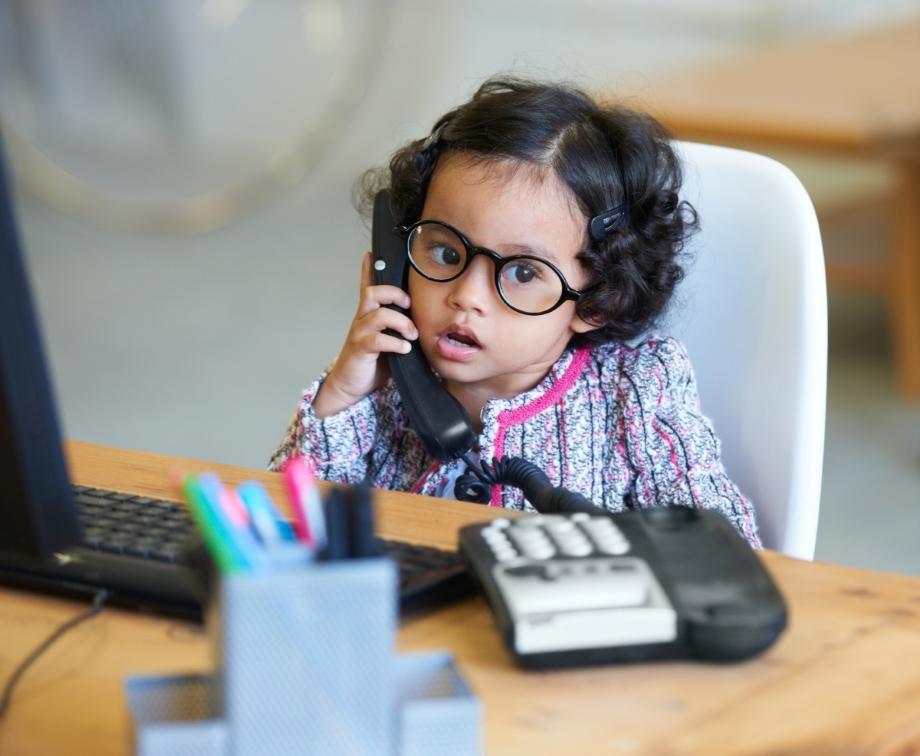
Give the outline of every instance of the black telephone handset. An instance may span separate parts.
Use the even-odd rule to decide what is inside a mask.
[[[474,446],[477,436],[470,417],[462,406],[446,389],[427,363],[417,342],[411,342],[411,351],[406,354],[387,353],[389,368],[398,389],[411,426],[418,435],[427,453],[437,459],[446,460],[462,456]],[[392,285],[407,289],[408,263],[405,241],[397,234],[388,191],[383,189],[375,196],[372,237],[372,269],[374,283]],[[402,308],[392,306],[396,311],[405,312]],[[393,335],[400,335],[393,331],[386,331]]]

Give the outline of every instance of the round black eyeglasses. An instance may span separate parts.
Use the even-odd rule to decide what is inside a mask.
[[[576,290],[569,286],[560,270],[546,259],[528,255],[516,255],[504,257],[489,249],[475,246],[458,230],[443,222],[431,220],[423,220],[399,230],[406,235],[407,253],[411,266],[424,278],[437,282],[450,282],[463,274],[477,255],[484,255],[493,262],[495,286],[503,302],[516,312],[535,316],[549,313],[568,301],[578,301],[584,292]]]

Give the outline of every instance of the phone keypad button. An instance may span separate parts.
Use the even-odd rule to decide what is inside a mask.
[[[597,517],[590,520],[584,524],[584,528],[590,535],[598,550],[602,553],[612,555],[620,555],[628,553],[630,549],[629,543],[623,534],[609,518]]]
[[[530,558],[539,560],[548,559],[554,555],[556,550],[549,538],[542,528],[530,526],[526,528],[512,528],[511,532],[513,541],[524,555]]]
[[[505,529],[490,525],[481,531],[482,536],[488,545],[494,557],[499,561],[506,561],[519,555],[519,553],[507,536]]]
[[[596,545],[599,551],[602,553],[610,555],[622,555],[627,554],[630,550],[629,544],[625,541],[615,541],[605,542],[598,541]]]
[[[590,555],[594,550],[587,538],[581,536],[577,538],[569,538],[559,543],[560,549],[565,556],[578,557],[584,557]]]

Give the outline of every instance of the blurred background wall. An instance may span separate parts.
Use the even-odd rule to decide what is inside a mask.
[[[642,108],[650,76],[798,37],[866,27],[920,14],[917,0],[746,0],[727,4],[716,0],[471,0],[462,4],[413,0],[160,0],[6,0],[0,4],[0,110],[18,184],[20,219],[66,431],[70,438],[261,467],[284,430],[300,391],[337,352],[352,317],[361,252],[369,246],[369,232],[352,206],[351,185],[364,169],[385,162],[395,146],[424,134],[443,111],[467,98],[485,76],[501,71],[570,80]],[[920,521],[920,413],[896,397],[890,372],[884,308],[872,297],[832,296],[828,437],[817,557],[920,574],[914,536]],[[886,174],[878,165],[840,164],[809,156],[780,156],[801,176],[817,202],[884,189]]]

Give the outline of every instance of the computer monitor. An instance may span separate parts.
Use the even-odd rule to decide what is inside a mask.
[[[0,550],[41,558],[78,543],[80,530],[67,473],[52,389],[41,345],[41,338],[13,213],[13,198],[0,133]]]
[[[12,192],[0,137],[0,584],[51,593],[82,594],[108,590],[114,602],[199,619],[204,592],[199,573],[183,563],[102,550],[83,542],[80,511],[66,467],[52,389],[14,217]],[[190,525],[182,524],[176,538],[194,537]]]

